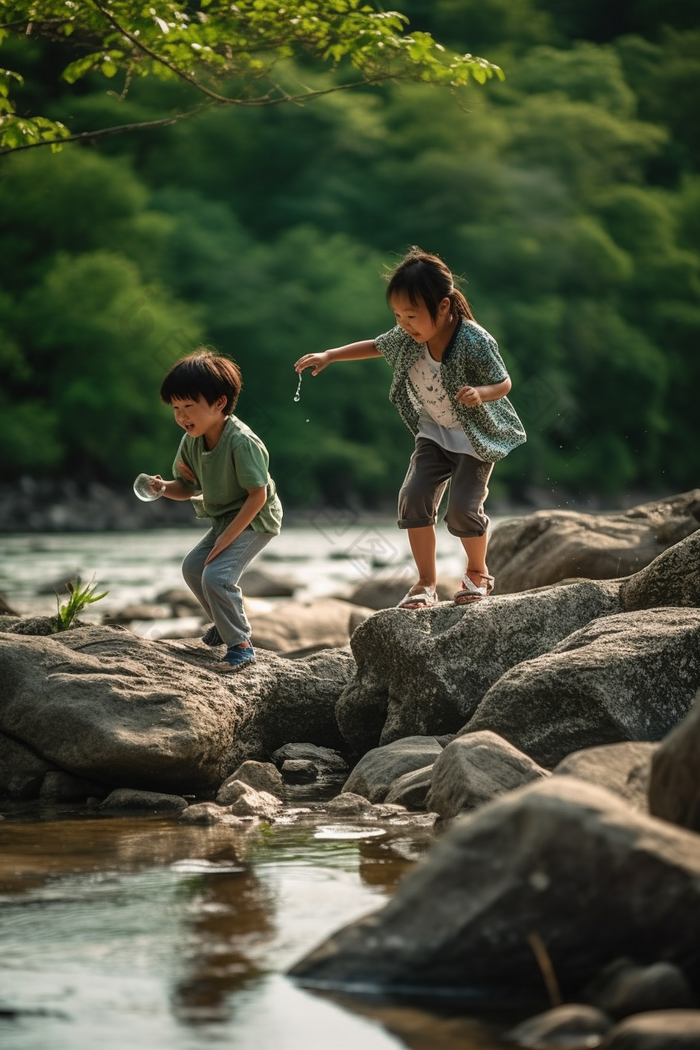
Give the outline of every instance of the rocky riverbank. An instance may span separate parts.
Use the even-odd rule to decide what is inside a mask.
[[[411,611],[372,607],[387,598],[387,580],[354,595],[364,606],[341,602],[342,622],[331,623],[330,606],[304,631],[260,650],[258,662],[236,676],[219,673],[217,655],[196,639],[143,637],[119,624],[86,625],[48,635],[47,621],[5,616],[0,622],[0,790],[10,799],[80,802],[109,811],[171,811],[175,820],[207,823],[278,819],[295,784],[315,784],[332,795],[327,812],[359,822],[393,814],[439,825],[438,839],[386,908],[344,929],[293,968],[294,977],[308,986],[341,991],[449,997],[471,1005],[518,999],[525,1009],[566,1002],[512,1035],[522,1045],[637,1047],[696,1045],[700,1042],[700,970],[695,919],[700,912],[700,792],[696,758],[700,744],[700,490],[627,513],[618,520],[537,514],[506,536],[493,535],[499,590],[480,604]],[[615,575],[593,572],[590,552],[600,550],[609,571],[618,563],[606,554],[614,542],[638,570]],[[545,584],[518,591],[516,561],[523,551],[532,570],[555,577]],[[273,611],[279,622],[297,622],[302,613],[289,598]],[[552,568],[557,533],[569,553]]]

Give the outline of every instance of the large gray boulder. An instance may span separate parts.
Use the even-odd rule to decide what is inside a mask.
[[[426,799],[426,808],[445,818],[455,817],[461,811],[474,809],[499,796],[533,781],[545,778],[550,774],[531,759],[498,735],[488,730],[456,738],[448,744],[437,758],[432,769],[431,786]]]
[[[652,759],[648,796],[650,812],[657,816],[700,833],[700,774],[698,760],[700,753],[700,690],[688,714],[680,723],[660,744]]]
[[[199,643],[146,641],[123,630],[94,627],[68,631],[47,638],[0,633],[0,757],[3,740],[10,738],[34,756],[27,769],[36,771],[36,757],[55,768],[114,787],[185,793],[214,790],[246,759],[266,760],[273,751],[301,735],[312,743],[334,748],[343,744],[334,717],[334,703],[355,669],[349,650],[327,650],[303,660],[291,661],[260,651],[257,663],[237,674],[222,674],[215,654]],[[11,762],[3,764],[18,776],[16,747]]]
[[[596,515],[564,510],[545,510],[498,525],[494,530],[489,546],[489,568],[496,578],[496,594],[511,593],[575,578],[608,579],[627,576],[642,569],[668,548],[700,528],[700,488],[689,492],[639,506],[622,513]]]
[[[488,729],[496,732],[546,768],[555,765],[575,750],[624,741],[659,741],[686,716],[700,683],[700,609],[660,608],[602,618],[574,633],[546,654],[521,663],[502,676],[488,692],[463,730],[469,733]]]
[[[520,996],[542,1003],[544,982],[533,949],[536,940],[545,947],[564,996],[573,1000],[606,963],[627,953],[643,961],[652,953],[682,967],[693,983],[700,975],[696,924],[688,919],[700,911],[700,837],[635,811],[609,792],[573,778],[553,777],[517,790],[457,820],[399,886],[394,898],[381,910],[345,927],[298,963],[290,973],[307,986],[327,989],[462,995],[471,1000]]]
[[[336,712],[339,726],[351,750],[358,754],[406,736],[454,733],[464,725],[490,687],[511,667],[549,651],[565,638],[595,618],[619,612],[617,582],[585,582],[518,595],[494,598],[467,606],[441,605],[429,610],[409,611],[394,609],[379,613],[360,625],[350,643],[357,665],[357,674],[340,697]]]
[[[645,813],[649,811],[648,800],[648,791],[651,766],[653,756],[660,745],[656,743],[631,741],[588,748],[573,752],[556,765],[552,772],[556,775],[573,776],[605,788],[617,794],[631,806]]]

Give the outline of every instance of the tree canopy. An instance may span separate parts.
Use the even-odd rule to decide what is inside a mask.
[[[201,0],[193,4],[170,0],[154,0],[155,6],[133,0],[5,0],[0,42],[19,35],[42,38],[56,45],[56,53],[64,57],[55,70],[70,85],[94,73],[119,83],[118,95],[123,99],[136,79],[151,76],[180,83],[191,89],[173,112],[145,121],[90,130],[77,135],[84,138],[138,128],[162,126],[214,106],[256,107],[287,102],[301,103],[349,87],[410,80],[459,88],[474,79],[482,83],[501,70],[483,58],[449,52],[426,31],[406,32],[407,16],[395,11],[378,11],[359,0],[220,0]],[[50,143],[55,147],[74,137],[65,121],[35,111],[28,100],[19,98],[25,81],[17,70],[0,69],[0,146],[6,152]],[[291,67],[287,59],[305,59],[337,71],[333,81],[311,87],[301,67]]]
[[[387,399],[390,371],[382,359],[332,366],[313,379],[306,372],[298,404],[293,363],[301,354],[373,336],[393,326],[381,274],[414,243],[440,254],[461,280],[478,320],[497,338],[513,381],[512,400],[525,424],[529,441],[497,465],[491,491],[524,499],[530,491],[609,496],[691,488],[700,471],[695,390],[700,374],[700,156],[696,113],[700,97],[700,33],[689,21],[686,5],[629,0],[624,9],[551,0],[408,0],[409,29],[432,34],[456,50],[483,50],[508,73],[477,90],[454,93],[423,83],[399,83],[326,93],[311,105],[219,106],[148,134],[107,137],[67,147],[58,156],[39,148],[0,158],[0,409],[12,452],[2,464],[4,478],[26,474],[126,482],[141,470],[168,472],[179,435],[157,389],[171,362],[204,342],[234,357],[242,368],[244,385],[238,411],[270,447],[272,469],[286,505],[351,500],[373,507],[392,505],[412,447],[411,437]],[[53,41],[30,33],[4,41],[8,62],[23,75],[26,102],[53,121],[69,113],[74,131],[151,121],[177,109],[194,89],[171,77],[136,78],[127,93],[106,94],[103,74],[91,72],[73,86],[56,78],[66,64]],[[338,75],[298,57],[278,60],[287,77],[319,90],[336,86]],[[593,24],[584,14],[591,5],[612,15]]]

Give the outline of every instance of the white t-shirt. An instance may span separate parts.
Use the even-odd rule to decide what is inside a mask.
[[[469,439],[460,425],[449,396],[443,385],[441,375],[441,363],[432,358],[426,343],[421,355],[409,369],[409,378],[422,407],[419,417],[419,427],[418,436],[423,436],[435,442],[447,450],[456,453],[467,454],[479,459]]]

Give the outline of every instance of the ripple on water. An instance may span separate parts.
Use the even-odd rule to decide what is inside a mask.
[[[316,830],[313,837],[318,840],[342,841],[345,840],[360,840],[380,837],[386,835],[385,829],[372,827],[356,827],[339,824],[337,825],[320,825]]]

